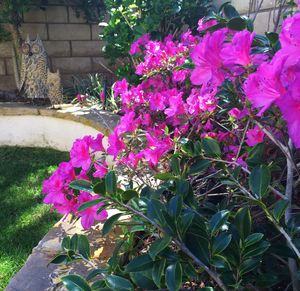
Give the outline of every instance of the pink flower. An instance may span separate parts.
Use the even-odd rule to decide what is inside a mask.
[[[93,177],[98,178],[103,178],[108,172],[108,166],[105,160],[103,163],[100,163],[96,162],[95,161],[94,166],[96,170],[93,174]]]
[[[228,112],[229,115],[234,118],[238,120],[242,119],[243,118],[249,114],[249,112],[247,108],[246,107],[242,110],[241,110],[237,108],[233,108],[229,111]]]
[[[78,93],[76,96],[77,101],[81,103],[81,102],[85,101],[85,100],[87,97],[87,95],[85,95]]]
[[[81,223],[84,229],[89,229],[93,224],[95,220],[102,221],[106,219],[108,215],[105,209],[98,214],[97,215],[97,210],[102,206],[105,204],[101,202],[96,205],[89,208],[85,210],[78,212],[78,216],[81,217]],[[79,206],[84,203],[90,201],[97,199],[101,198],[100,197],[99,195],[92,196],[92,195],[86,192],[81,191],[79,196],[78,199],[78,206]]]
[[[115,84],[113,86],[114,95],[117,96],[128,91],[128,85],[129,85],[126,79],[125,78],[120,81],[115,82]]]
[[[103,145],[103,141],[104,135],[100,133],[95,137],[97,138],[91,139],[90,144],[91,149],[95,151],[105,152],[103,151],[105,151]]]
[[[198,26],[197,31],[202,32],[204,30],[208,29],[208,28],[217,24],[217,20],[213,19],[211,20],[205,21],[205,18],[203,18],[198,21]]]
[[[133,111],[129,111],[122,117],[118,125],[115,129],[115,130],[117,133],[119,135],[126,132],[126,133],[133,132],[138,127],[139,123],[140,122],[136,119],[135,118],[135,112]]]
[[[130,51],[128,52],[132,55],[136,54],[141,52],[140,46],[145,45],[150,39],[150,35],[148,34],[146,34],[144,35],[137,40],[131,44]]]
[[[85,170],[89,169],[90,166],[92,161],[90,156],[89,149],[89,145],[86,138],[82,139],[76,139],[74,143],[70,152],[71,162],[74,168],[75,167],[79,168],[81,167]]]
[[[119,152],[120,152],[126,148],[125,144],[124,143],[121,139],[119,135],[118,135],[116,131],[115,131],[108,137],[109,146],[107,150],[108,154],[112,155],[114,158],[115,160]]]
[[[221,69],[222,65],[222,61],[221,54],[222,49],[225,38],[225,30],[224,29],[215,32],[211,34],[206,34],[200,44],[196,46],[192,52],[191,57],[196,67],[192,72],[191,76],[191,80],[194,85],[205,85],[209,82],[211,82],[217,86],[223,82],[224,78],[224,74]]]
[[[249,31],[245,30],[246,31],[237,32],[234,36],[231,42],[231,43],[226,44],[224,48],[222,50],[222,57],[226,66],[230,66],[237,65],[246,66],[252,64],[251,47],[255,33],[250,33]]]
[[[283,95],[285,94],[285,89],[280,80],[280,73],[282,68],[283,60],[276,60],[276,62],[270,63],[264,63],[258,68],[257,72],[250,75],[244,85],[244,89],[246,96],[252,103],[255,108],[262,108],[261,113],[262,113],[271,106],[272,103]]]
[[[263,142],[264,136],[264,132],[257,126],[254,127],[256,128],[250,129],[248,130],[246,134],[247,139],[246,142],[248,145],[249,146],[251,147],[259,143]]]
[[[156,93],[149,93],[149,99],[150,109],[154,111],[159,110],[164,110],[166,106],[165,103],[166,98],[159,92],[154,92]]]
[[[300,14],[298,13],[288,18],[287,18],[283,21],[281,33],[280,32],[279,38],[283,49],[284,49],[291,46],[294,47],[300,47]]]
[[[175,82],[181,82],[185,81],[187,74],[191,73],[190,72],[189,70],[180,70],[178,71],[173,71],[172,76],[172,81]]]

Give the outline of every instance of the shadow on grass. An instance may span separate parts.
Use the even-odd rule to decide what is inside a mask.
[[[3,290],[8,283],[10,279],[22,266],[24,262],[32,250],[51,227],[59,218],[59,216],[50,212],[50,208],[42,203],[43,196],[41,190],[42,181],[50,175],[61,161],[68,160],[68,155],[69,154],[49,149],[21,148],[15,147],[0,147],[0,221],[1,225],[0,230],[0,290]]]

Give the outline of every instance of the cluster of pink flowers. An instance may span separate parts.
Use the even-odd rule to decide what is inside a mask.
[[[259,114],[263,114],[273,103],[278,106],[287,124],[290,136],[297,148],[300,148],[300,14],[297,14],[292,17],[287,18],[283,23],[280,36],[281,49],[275,55],[271,61],[262,64],[255,73],[251,74],[245,84],[245,92],[247,97],[252,103],[255,108],[261,108]]]
[[[182,36],[181,41],[175,41],[168,37],[162,42],[151,41],[146,34],[131,46],[131,54],[144,53],[144,59],[136,68],[136,73],[144,78],[138,86],[132,86],[124,79],[115,83],[113,89],[115,97],[120,99],[122,116],[118,125],[108,137],[108,148],[103,147],[101,134],[94,139],[89,136],[76,140],[72,148],[70,162],[61,164],[56,172],[44,183],[45,203],[51,204],[62,214],[72,213],[80,217],[84,227],[90,227],[94,220],[106,219],[106,212],[96,213],[96,207],[78,213],[78,207],[83,203],[96,198],[89,193],[81,192],[76,193],[68,187],[69,183],[76,179],[90,180],[96,178],[103,178],[108,171],[106,156],[113,157],[116,167],[125,166],[133,170],[142,167],[158,171],[168,169],[168,154],[173,153],[175,147],[180,146],[178,141],[185,136],[197,140],[206,137],[212,137],[220,142],[225,159],[236,162],[247,168],[247,151],[241,151],[240,144],[248,117],[255,114],[255,108],[260,108],[259,116],[274,103],[279,107],[288,126],[289,133],[295,144],[299,149],[300,142],[300,13],[285,20],[280,37],[282,48],[271,60],[271,55],[253,53],[252,47],[255,34],[246,30],[238,32],[225,28],[199,36],[193,36],[189,30]],[[244,147],[251,147],[266,140],[265,134],[258,126],[249,128],[244,136]],[[238,107],[222,103],[222,86],[227,82],[232,84],[239,103]],[[205,22],[200,19],[198,30],[202,31],[216,23],[215,21]],[[191,59],[195,67],[189,66]],[[225,120],[226,126],[220,124]]]

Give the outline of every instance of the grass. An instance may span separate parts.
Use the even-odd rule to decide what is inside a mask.
[[[42,204],[43,196],[41,192],[42,181],[52,173],[60,162],[68,159],[67,153],[57,151],[48,149],[22,148],[14,147],[0,147],[0,290],[4,290],[9,281],[22,266],[33,249],[42,238],[59,218],[57,214],[49,211],[50,207]]]

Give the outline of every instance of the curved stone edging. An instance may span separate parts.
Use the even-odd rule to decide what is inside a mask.
[[[77,105],[62,105],[60,109],[50,109],[43,107],[35,107],[26,105],[22,103],[0,103],[0,146],[18,146],[41,147],[48,147],[64,151],[69,151],[74,140],[85,135],[95,135],[100,132],[107,136],[114,128],[118,121],[118,116],[104,111],[100,111],[94,108],[81,107]]]

